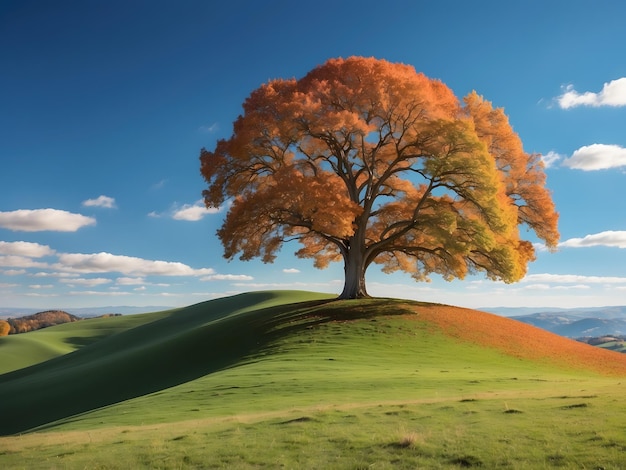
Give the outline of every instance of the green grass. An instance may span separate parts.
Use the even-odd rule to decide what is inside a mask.
[[[74,351],[108,336],[148,323],[152,322],[176,312],[176,310],[105,318],[96,318],[83,320],[79,322],[68,323],[23,334],[12,335],[0,338],[0,374],[27,367]]]
[[[48,329],[49,343],[39,336],[41,345],[70,345],[73,352],[0,376],[0,434],[29,433],[0,439],[0,468],[351,468],[623,468],[626,464],[626,405],[620,378],[512,357],[495,349],[454,339],[427,322],[403,316],[406,302],[383,300],[329,302],[328,296],[299,292],[263,292],[216,300],[169,312],[78,322]],[[15,345],[4,346],[0,338],[0,363]]]

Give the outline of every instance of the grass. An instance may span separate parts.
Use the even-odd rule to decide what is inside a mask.
[[[63,345],[72,337],[73,352],[0,376],[0,433],[17,435],[0,438],[0,467],[6,468],[234,468],[280,467],[291,468],[622,468],[626,463],[625,400],[621,385],[626,371],[625,356],[560,338],[500,317],[442,306],[390,300],[330,302],[324,295],[298,292],[264,292],[217,300],[173,311],[134,316],[101,319],[120,323],[91,320],[50,328],[50,344]],[[0,363],[10,348],[0,342]],[[539,354],[530,331],[546,349]],[[567,358],[559,354],[559,348],[566,348]],[[75,338],[87,337],[83,344]]]

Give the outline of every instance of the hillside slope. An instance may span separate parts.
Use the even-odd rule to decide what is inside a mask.
[[[384,299],[356,301],[332,301],[326,295],[296,292],[257,292],[211,301],[147,318],[153,321],[97,338],[73,352],[0,376],[0,434],[18,433],[83,413],[112,422],[181,420],[201,413],[220,415],[241,409],[260,410],[278,406],[346,402],[396,396],[403,398],[415,396],[416,387],[432,386],[436,393],[461,393],[470,384],[481,382],[487,387],[507,388],[506,380],[533,381],[539,371],[548,371],[556,379],[582,373],[626,376],[626,356],[572,341],[515,321],[482,312],[439,305]],[[64,325],[66,335],[73,334],[69,325]],[[442,379],[442,372],[457,371]]]

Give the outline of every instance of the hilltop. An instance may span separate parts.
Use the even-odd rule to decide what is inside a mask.
[[[76,322],[0,339],[0,368],[19,355],[21,362],[0,377],[0,434],[39,431],[26,440],[0,439],[20,459],[28,459],[25,449],[43,445],[37,435],[45,430],[48,442],[56,442],[53,434],[72,449],[58,464],[73,467],[96,465],[79,447],[88,430],[91,450],[102,442],[102,459],[128,459],[135,466],[151,466],[142,459],[141,442],[169,442],[161,451],[148,450],[149,458],[168,459],[167,468],[205,465],[228,468],[250,468],[283,462],[286,455],[299,455],[322,460],[289,460],[288,467],[327,467],[333,456],[345,462],[338,468],[354,468],[360,465],[345,463],[356,440],[382,442],[383,456],[367,453],[366,467],[403,449],[423,449],[401,463],[407,468],[508,465],[524,469],[517,458],[536,459],[525,468],[537,468],[537,442],[524,441],[525,431],[510,427],[527,423],[544,437],[547,449],[568,436],[552,432],[555,420],[566,428],[576,429],[586,422],[581,438],[587,449],[598,448],[597,454],[613,459],[604,437],[593,444],[588,433],[592,416],[607,420],[603,405],[621,395],[619,383],[626,375],[626,355],[583,344],[507,318],[470,309],[393,299],[335,300],[326,295],[306,292],[279,291],[250,293],[161,312]],[[436,450],[445,432],[459,420],[473,421],[472,436],[457,432],[454,448]],[[192,443],[198,431],[214,436],[199,447],[219,445],[209,453],[192,458],[185,442]],[[236,434],[213,434],[222,429],[233,430],[244,422],[257,438],[231,441]],[[291,438],[293,448],[280,447],[284,457],[270,456],[272,449],[262,435],[278,443]],[[329,434],[327,440],[298,440],[299,433]],[[514,432],[515,449],[492,438]],[[383,428],[397,434],[398,426],[407,427],[404,438],[378,435]],[[407,429],[422,429],[423,424],[437,436],[415,435]],[[125,446],[110,446],[114,442],[132,444],[133,453],[120,455]],[[37,455],[53,455],[54,448],[42,447]],[[605,437],[612,433],[611,423],[602,421]],[[554,413],[564,407],[575,410],[569,414]],[[574,452],[572,466],[582,460]],[[290,438],[275,433],[289,430]],[[371,425],[376,431],[360,434]],[[197,464],[185,464],[185,455]],[[620,412],[610,410],[618,421]],[[503,418],[516,413],[518,418]]]

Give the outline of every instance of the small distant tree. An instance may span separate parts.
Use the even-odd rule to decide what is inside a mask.
[[[504,113],[473,91],[461,103],[448,87],[417,72],[410,66],[369,58],[354,57],[328,60],[301,79],[273,80],[254,90],[243,104],[243,114],[235,121],[233,135],[227,140],[220,140],[213,151],[201,150],[201,172],[209,186],[203,193],[206,206],[216,208],[232,200],[222,228],[217,232],[229,260],[238,254],[243,261],[257,257],[271,263],[284,242],[297,239],[303,246],[296,254],[302,258],[313,258],[315,267],[324,268],[332,261],[344,261],[345,282],[340,298],[366,297],[365,272],[373,262],[382,265],[383,272],[405,271],[421,282],[434,272],[449,280],[482,271],[491,279],[514,283],[525,275],[527,263],[535,258],[533,244],[520,238],[520,225],[530,229],[551,248],[558,242],[557,213],[548,190],[541,155],[527,154]]]
[[[9,335],[9,333],[11,329],[11,327],[8,322],[4,321],[5,320],[0,320],[0,337]]]

